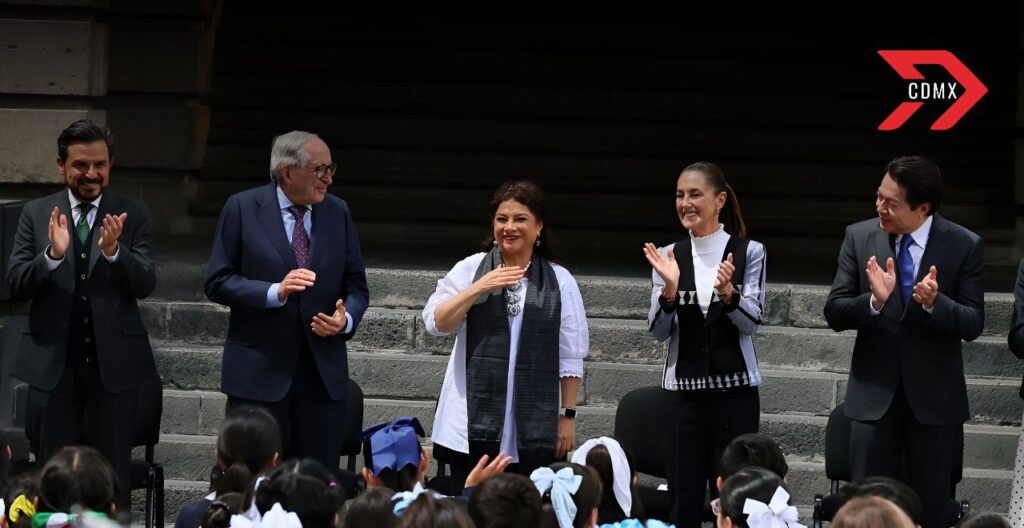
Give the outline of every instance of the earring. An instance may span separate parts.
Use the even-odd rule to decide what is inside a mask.
[[[493,242],[493,246],[496,247],[498,246],[498,243],[496,239],[494,239]]]
[[[539,238],[538,238],[535,243],[535,245],[538,249],[541,246],[541,242]]]

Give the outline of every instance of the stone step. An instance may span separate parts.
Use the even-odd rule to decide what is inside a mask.
[[[647,274],[637,277],[614,277],[583,275],[577,277],[589,318],[646,319],[649,307],[651,282]],[[436,282],[447,270],[420,270],[371,268],[366,272],[371,295],[371,305],[376,307],[421,309],[435,288]],[[158,282],[154,300],[144,302],[144,310],[152,312],[146,322],[155,322],[161,318],[171,317],[191,306],[160,300],[206,302],[202,289],[205,273],[205,262],[189,261],[173,261],[157,263]],[[769,325],[814,328],[828,328],[822,314],[829,287],[769,283],[766,298],[765,318]],[[985,294],[986,323],[984,335],[1005,336],[1008,331],[1013,296],[1007,291],[996,291]]]
[[[366,397],[435,400],[439,394],[448,360],[447,356],[405,354],[388,351],[349,352],[350,377],[360,385]],[[847,374],[842,373],[770,368],[763,370],[764,382],[761,388],[762,411],[769,412],[826,416],[837,403],[844,400]],[[217,347],[169,347],[156,348],[158,366],[166,389],[214,391],[207,394],[219,397],[221,348]],[[660,383],[662,366],[658,365],[635,365],[592,361],[585,364],[586,372],[579,399],[580,404],[615,406],[623,395],[631,390]],[[1017,395],[1019,381],[1015,378],[973,378],[968,378],[967,387],[973,423],[996,425],[1019,425],[1021,416],[1020,400]]]
[[[820,371],[843,372],[849,367],[857,331],[834,332],[828,329],[781,326],[762,326],[754,336],[760,362],[766,366]],[[427,333],[417,310],[372,308],[365,313],[356,335],[348,345],[351,351],[387,350],[420,354],[449,354],[454,342],[454,335],[435,337]],[[212,304],[175,302],[166,304],[146,304],[144,311],[151,338],[157,342],[178,345],[222,345],[227,328],[228,310]],[[588,322],[590,338],[589,360],[622,363],[658,364],[663,361],[666,344],[656,341],[650,334],[645,320],[590,318]],[[1011,353],[1004,336],[984,336],[963,346],[966,375],[1018,377],[1024,374],[1024,364]]]
[[[224,409],[224,396],[214,393],[175,391],[166,391],[161,443],[157,446],[156,458],[166,464],[169,478],[202,479],[208,476],[214,441]],[[965,442],[964,461],[965,467],[981,469],[1012,470],[1020,427],[967,424],[965,428]],[[761,431],[777,441],[785,453],[800,456],[823,456],[827,418],[819,416],[790,415],[762,412]],[[435,401],[365,398],[363,426],[395,419],[399,416],[417,416],[427,431],[431,430],[434,417]],[[610,406],[580,405],[577,432],[578,442],[600,436],[611,436],[614,431],[615,408]],[[194,432],[199,434],[182,434],[178,432]]]

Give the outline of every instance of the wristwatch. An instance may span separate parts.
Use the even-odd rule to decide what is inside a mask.
[[[559,414],[566,417],[570,419],[576,419],[577,410],[574,408],[562,407]]]

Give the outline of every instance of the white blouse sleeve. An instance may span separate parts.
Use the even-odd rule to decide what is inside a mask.
[[[728,316],[742,335],[753,335],[761,324],[766,292],[766,254],[764,245],[754,241],[750,241],[748,246],[747,259],[741,295],[736,309],[728,312]]]
[[[559,283],[561,302],[561,318],[559,340],[559,378],[572,377],[582,378],[584,374],[583,361],[589,350],[589,334],[586,314],[581,294],[577,282],[568,271],[559,266],[554,266]]]
[[[664,341],[670,338],[675,327],[677,318],[675,316],[675,312],[666,312],[661,309],[660,299],[665,283],[664,279],[659,275],[657,271],[652,269],[652,278],[653,286],[651,296],[651,302],[648,320],[650,333],[659,341]],[[669,249],[674,248],[674,244],[658,249],[661,255],[667,258]]]
[[[435,320],[435,310],[441,304],[449,300],[471,285],[476,272],[485,254],[478,253],[460,261],[442,278],[438,280],[436,290],[429,298],[423,310],[421,315],[426,331],[433,336],[449,335],[437,328]],[[463,321],[459,328],[466,323]]]

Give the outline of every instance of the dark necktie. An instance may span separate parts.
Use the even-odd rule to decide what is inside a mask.
[[[292,206],[288,208],[292,214],[295,221],[292,236],[292,248],[299,268],[306,268],[308,262],[310,245],[310,241],[304,226],[303,218],[307,210],[305,207],[297,206]]]
[[[898,263],[898,271],[900,288],[903,302],[905,306],[911,300],[914,277],[914,264],[913,259],[909,251],[910,246],[914,241],[910,234],[902,235],[899,248]]]
[[[79,219],[76,225],[77,232],[80,242],[84,244],[89,234],[90,229],[87,216],[93,207],[92,203],[85,202],[81,202],[78,207],[80,211]]]

